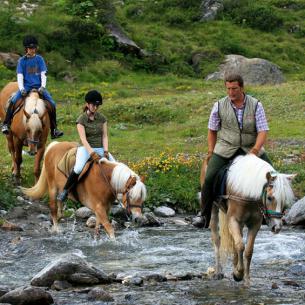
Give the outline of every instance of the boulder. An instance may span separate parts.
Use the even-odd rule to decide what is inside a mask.
[[[305,222],[305,197],[303,197],[303,198],[294,203],[289,211],[287,215],[285,215],[284,220],[287,224],[293,225],[304,224]]]
[[[0,63],[3,63],[7,68],[12,69],[16,68],[18,61],[20,57],[18,54],[12,53],[8,53],[0,52]]]
[[[158,207],[154,209],[154,213],[156,216],[165,217],[171,217],[175,216],[175,212],[174,210],[170,208],[165,206],[160,206],[162,207]]]
[[[21,287],[8,292],[1,297],[0,298],[0,303],[8,303],[14,305],[25,305],[29,304],[34,305],[46,305],[53,304],[54,302],[52,296],[47,292],[43,289],[36,287]]]
[[[31,285],[36,286],[51,287],[54,281],[66,281],[72,284],[81,285],[85,284],[90,285],[101,283],[111,283],[112,279],[106,275],[103,271],[99,270],[92,266],[87,263],[84,259],[79,256],[75,254],[66,254],[61,257],[55,261],[49,264],[35,276],[31,281]]]
[[[119,48],[120,49],[125,53],[129,53],[134,54],[140,57],[141,57],[146,54],[144,50],[143,50],[133,41],[125,34],[121,28],[121,27],[114,23],[109,23],[104,26],[108,30],[109,36],[113,38],[117,44]]]
[[[219,11],[223,10],[223,0],[203,0],[201,3],[201,21],[209,21],[214,20],[217,15]]]
[[[247,58],[243,56],[239,55],[226,55],[225,60],[219,67],[219,71],[213,73],[208,75],[204,80],[223,80],[226,74],[231,73],[235,73],[239,74],[243,77],[245,84],[255,85],[274,84],[279,84],[284,82],[284,78],[283,74],[280,69],[277,65],[267,60],[259,58]]]

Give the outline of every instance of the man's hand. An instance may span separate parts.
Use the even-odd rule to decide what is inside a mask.
[[[99,161],[101,158],[96,152],[92,152],[90,155],[91,159],[96,163],[99,163]]]
[[[27,95],[27,91],[24,89],[23,89],[20,91],[22,96],[25,97]]]
[[[214,151],[209,151],[206,158],[207,162],[208,163],[212,156],[213,152]]]
[[[44,87],[40,87],[38,90],[39,94],[42,95],[43,95],[43,94],[45,90],[45,88]]]
[[[104,151],[104,157],[109,160],[109,152],[108,151]]]
[[[249,152],[250,154],[254,154],[254,155],[258,156],[259,150],[253,147]]]

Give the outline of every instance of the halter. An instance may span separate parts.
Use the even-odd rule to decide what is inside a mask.
[[[273,187],[274,185],[274,183],[272,179],[271,181],[266,183],[263,188],[261,196],[261,203],[259,206],[262,214],[266,221],[267,222],[272,218],[276,218],[280,219],[282,218],[284,214],[281,212],[276,211],[267,209],[267,188],[268,186]],[[271,177],[276,177],[276,173],[275,172],[271,172]]]
[[[37,146],[41,143],[39,142],[41,141],[33,139],[29,138],[27,138],[27,142],[30,144],[33,144]],[[35,108],[33,112],[31,113],[34,114],[38,114],[39,116],[39,113],[37,109]],[[28,121],[28,118],[27,119]]]
[[[136,183],[136,182],[133,184],[128,185],[130,186],[125,186],[125,188],[122,194],[126,199],[125,201],[123,199],[123,204],[121,201],[120,203],[121,207],[122,207],[126,210],[127,218],[129,219],[131,215],[131,209],[133,208],[137,208],[141,209],[141,213],[143,210],[143,205],[135,205],[130,203],[130,195],[129,193],[130,191]],[[119,194],[115,191],[110,182],[105,175],[101,167],[101,165],[102,164],[98,163],[99,166],[101,171],[102,176],[106,182],[107,182],[114,197],[117,199],[118,195]],[[128,181],[131,178],[136,177],[131,175],[129,179],[127,180],[126,185]],[[124,202],[125,202],[126,202],[126,209],[124,206]]]
[[[254,203],[258,204],[258,206],[262,215],[268,224],[270,222],[271,218],[276,218],[280,219],[285,215],[281,212],[279,212],[272,210],[267,209],[267,188],[268,186],[273,187],[275,181],[271,180],[264,184],[260,199],[259,200],[255,200],[248,198],[243,198],[239,196],[228,194],[229,195],[220,196],[224,199],[232,199],[236,201],[250,203]],[[277,176],[277,172],[273,171],[271,172],[270,173],[272,178],[274,178]]]

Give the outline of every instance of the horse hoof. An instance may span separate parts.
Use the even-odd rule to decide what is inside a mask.
[[[233,277],[236,282],[239,282],[243,280],[243,277],[240,277],[236,276],[233,272]]]

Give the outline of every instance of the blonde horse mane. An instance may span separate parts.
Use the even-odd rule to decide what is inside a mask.
[[[267,181],[266,174],[269,172],[275,172],[275,170],[269,163],[251,154],[243,156],[239,156],[235,158],[232,165],[229,170],[228,177],[228,187],[234,192],[246,198],[251,198],[257,200],[261,197],[262,191],[264,186]],[[276,178],[274,182],[274,196],[277,201],[290,206],[294,200],[294,196],[290,182],[290,175],[276,173]]]
[[[147,194],[145,185],[144,184],[140,179],[140,177],[126,165],[122,163],[114,162],[109,162],[108,160],[109,163],[116,164],[116,165],[113,170],[111,180],[111,184],[116,191],[119,192],[123,192],[127,182],[130,177],[132,176],[136,177],[136,183],[130,190],[130,196],[133,198],[138,198],[142,200],[143,202],[146,198],[146,194]]]

